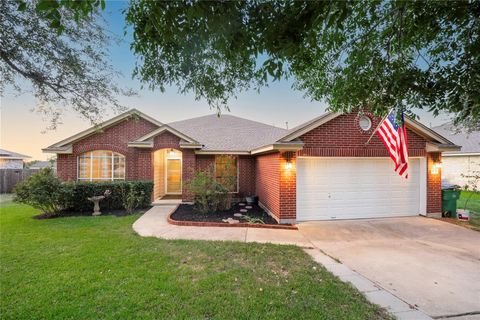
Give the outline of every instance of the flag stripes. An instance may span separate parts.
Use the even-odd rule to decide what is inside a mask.
[[[378,128],[377,133],[387,149],[392,160],[395,164],[395,171],[402,177],[408,178],[408,146],[406,128],[404,121],[403,112],[401,116],[401,123],[398,123],[398,120],[393,110],[384,120]]]

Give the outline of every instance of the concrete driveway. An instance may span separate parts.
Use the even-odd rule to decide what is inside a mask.
[[[480,233],[444,222],[422,217],[410,217],[408,218],[397,218],[299,223],[299,230],[315,246],[331,256],[339,259],[347,266],[380,285],[411,305],[415,305],[433,318],[458,315],[469,313],[477,313],[480,318]]]

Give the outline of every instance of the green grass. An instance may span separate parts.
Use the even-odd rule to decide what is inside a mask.
[[[356,290],[338,279],[311,260],[309,256],[298,247],[226,242],[174,241],[138,237],[130,226],[139,216],[116,217],[112,216],[59,218],[47,220],[32,219],[38,212],[30,207],[16,204],[6,204],[0,210],[0,284],[1,300],[0,311],[2,319],[133,319],[324,319],[382,319],[390,317],[376,306],[371,304]]]
[[[480,193],[476,193],[469,191],[461,191],[460,198],[457,202],[457,208],[462,209],[466,209],[470,210],[470,219],[468,223],[476,227],[480,232]],[[468,199],[468,204],[467,202]]]

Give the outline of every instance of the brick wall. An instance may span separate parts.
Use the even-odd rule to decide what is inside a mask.
[[[296,218],[296,153],[291,152],[281,154],[280,159],[280,222],[294,222]],[[290,162],[291,164],[290,168],[287,168],[287,163]]]
[[[60,178],[65,181],[73,181],[77,179],[77,156],[88,151],[99,150],[111,150],[120,153],[126,157],[126,180],[136,180],[140,177],[137,172],[138,155],[133,148],[128,148],[127,143],[136,139],[154,130],[157,126],[142,118],[128,118],[117,124],[102,131],[89,136],[74,144],[72,154],[59,154],[57,161],[57,173]],[[142,173],[145,176],[145,167]]]
[[[441,188],[441,170],[436,174],[432,174],[431,171],[435,160],[440,161],[441,159],[441,153],[428,153],[427,156],[427,214],[436,214],[441,213],[442,209]]]
[[[239,169],[238,167],[239,173],[239,196],[243,197],[255,195],[255,183],[256,173],[255,158],[250,156],[239,156],[238,163]]]
[[[196,159],[195,155],[194,150],[190,149],[183,149],[182,152],[182,200],[187,202],[193,200],[193,196],[188,191],[187,184],[192,178],[195,172],[196,168]]]
[[[338,117],[320,126],[301,136],[300,138],[305,144],[303,149],[298,154],[298,156],[318,156],[333,157],[337,156],[350,157],[388,157],[388,153],[383,143],[375,132],[368,145],[365,145],[374,130],[377,126],[381,118],[370,116],[372,123],[370,130],[366,132],[359,128],[357,114],[346,114]],[[426,143],[425,139],[407,128],[407,136],[410,156],[424,156]]]
[[[256,177],[255,181],[256,189],[256,193],[259,197],[259,201],[273,214],[279,219],[280,217],[280,154],[278,153],[257,156],[255,162]]]

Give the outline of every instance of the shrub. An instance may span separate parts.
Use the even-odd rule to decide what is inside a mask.
[[[67,206],[68,190],[56,176],[51,168],[45,168],[40,170],[15,186],[14,191],[15,194],[14,201],[30,205],[35,208],[40,210],[45,214],[54,214],[58,213]]]
[[[126,211],[130,214],[137,208],[142,204],[145,198],[145,192],[142,188],[138,188],[138,185],[134,185],[133,183],[128,183],[127,185],[123,185],[121,189],[122,189],[122,204]]]
[[[194,173],[194,175],[187,185],[187,189],[194,195],[194,204],[199,211],[203,213],[214,212],[218,210],[222,210],[229,209],[231,205],[231,197],[227,188],[217,182],[211,170],[199,170]]]
[[[115,210],[125,208],[124,203],[124,193],[129,193],[132,189],[136,195],[142,195],[141,200],[139,196],[136,202],[136,208],[144,208],[149,206],[151,202],[151,196],[153,189],[153,182],[149,181],[111,181],[109,182],[80,182],[68,183],[65,185],[69,188],[67,206],[68,210],[83,212],[88,212],[92,211],[93,207],[92,203],[86,198],[105,194],[105,190],[110,190],[111,195],[100,202],[100,206],[101,210]]]

